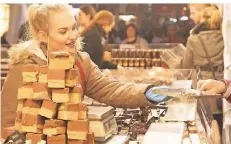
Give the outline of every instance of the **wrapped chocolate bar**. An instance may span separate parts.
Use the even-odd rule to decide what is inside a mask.
[[[79,109],[78,107],[79,112],[78,116],[79,114],[79,120],[86,120],[87,119],[87,115],[88,109],[86,104],[80,103],[78,105]]]
[[[23,108],[25,100],[18,100],[17,108],[17,112],[19,112],[23,110]]]
[[[70,69],[66,71],[65,82],[65,86],[70,87],[72,87],[76,86],[79,82],[78,74],[78,70],[76,69]]]
[[[27,114],[31,114],[35,115],[39,114],[40,109],[42,104],[42,101],[39,101],[27,99],[24,103],[23,110],[22,108],[22,113]]]
[[[36,100],[51,100],[51,96],[48,91],[48,84],[46,83],[33,83],[33,99]]]
[[[58,114],[58,119],[67,120],[78,120],[78,108],[79,110],[78,104],[69,104],[65,103],[63,104],[59,107]]]
[[[82,102],[83,100],[83,90],[81,85],[79,84],[77,85],[71,89],[70,94],[70,103],[77,103],[75,104]]]
[[[64,134],[60,135],[48,135],[47,138],[47,144],[66,144],[66,135]]]
[[[26,66],[25,64],[22,68],[23,83],[24,82],[37,82],[38,80],[38,76],[39,66],[34,64],[27,64]]]
[[[44,123],[44,119],[40,116],[39,115],[27,114],[22,114],[22,124],[21,131],[26,132],[38,133],[42,133]]]
[[[67,127],[67,131],[68,139],[86,140],[87,140],[87,135],[89,131],[89,122],[86,120],[77,120],[75,121],[68,121]]]
[[[43,130],[43,134],[48,135],[52,135],[65,134],[66,130],[66,126],[64,121],[60,120],[45,120],[45,124]]]
[[[23,112],[20,111],[16,112],[15,125],[15,130],[21,131],[22,123],[22,113]]]
[[[51,52],[49,56],[49,69],[69,69],[73,67],[73,64],[70,63],[74,63],[73,58],[70,58],[70,54],[69,52],[61,51],[54,51],[56,52]]]
[[[39,71],[39,80],[37,80],[41,83],[47,83],[47,76],[48,70],[48,66],[44,65],[42,66],[40,66]]]
[[[18,92],[17,99],[32,99],[33,97],[33,83],[22,82],[18,89]]]
[[[49,69],[48,72],[48,77],[47,75],[48,81],[48,87],[51,88],[64,88],[65,86],[65,70],[63,69]]]
[[[69,88],[65,88],[63,89],[52,89],[52,98],[53,102],[60,103],[66,103],[70,101],[70,99]]]
[[[57,114],[57,103],[51,101],[45,100],[44,100],[42,104],[42,106],[39,112],[40,115],[51,119],[55,118],[55,117]]]

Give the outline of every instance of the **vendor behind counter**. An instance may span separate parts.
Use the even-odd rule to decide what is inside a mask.
[[[129,24],[129,26],[128,24],[125,31],[126,33],[126,37],[124,41],[123,40],[122,44],[136,44],[140,45],[140,48],[148,48],[148,42],[144,39],[139,36],[137,27],[135,27],[137,26],[133,24]]]

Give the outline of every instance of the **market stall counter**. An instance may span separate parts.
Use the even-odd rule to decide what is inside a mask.
[[[89,131],[94,133],[94,139],[96,144],[111,144],[116,142],[116,144],[137,144],[139,143],[150,144],[150,137],[157,137],[160,139],[156,139],[155,143],[169,143],[163,139],[166,136],[173,142],[177,144],[200,143],[211,143],[218,144],[213,140],[214,134],[213,123],[209,116],[209,111],[204,104],[195,98],[183,99],[173,99],[167,102],[161,103],[153,107],[145,107],[134,109],[129,109],[113,108],[101,103],[95,101],[85,96],[83,102],[88,108]],[[150,69],[128,68],[122,71],[113,71],[105,70],[104,73],[122,81],[144,83],[152,83],[159,86],[169,86],[169,87],[190,89],[191,87],[193,77],[195,77],[194,70],[177,70],[158,68],[154,68]],[[184,91],[175,91],[179,98],[184,95]],[[6,129],[7,135],[14,132],[14,127],[10,129]]]

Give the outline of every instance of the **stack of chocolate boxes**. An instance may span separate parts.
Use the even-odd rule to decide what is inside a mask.
[[[78,75],[78,69],[74,68],[74,55],[64,51],[50,52],[48,66],[41,66],[32,64],[24,65],[22,69],[23,73],[23,81],[18,89],[18,104],[15,122],[15,129],[23,133],[25,133],[27,141],[32,144],[40,143],[45,141],[49,144],[94,144],[94,134],[89,131],[89,122],[87,116],[87,106],[82,103],[83,97],[83,92]]]

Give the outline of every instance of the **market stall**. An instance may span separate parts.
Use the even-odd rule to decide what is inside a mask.
[[[88,110],[89,130],[94,133],[94,139],[96,144],[109,144],[113,143],[120,144],[130,143],[135,144],[142,143],[146,144],[153,143],[153,141],[149,141],[155,138],[155,143],[167,143],[171,142],[175,144],[182,144],[205,143],[207,144],[212,143],[217,144],[219,137],[217,125],[211,116],[211,112],[207,105],[202,100],[195,97],[199,94],[193,90],[191,92],[191,88],[195,88],[195,84],[197,83],[197,74],[195,70],[191,69],[172,69],[160,67],[151,67],[149,68],[141,67],[140,61],[138,67],[127,67],[117,70],[102,70],[105,75],[112,77],[123,82],[149,83],[159,86],[167,86],[173,90],[162,91],[166,95],[170,95],[174,97],[171,101],[164,102],[152,107],[143,107],[135,109],[128,109],[114,108],[85,97],[83,102],[87,107]],[[153,51],[151,49],[144,52],[150,54],[150,50],[151,50],[153,57]],[[10,132],[14,132],[12,127]],[[159,57],[161,59],[163,52]],[[168,139],[164,139],[167,135]],[[124,66],[124,60],[122,65]]]

